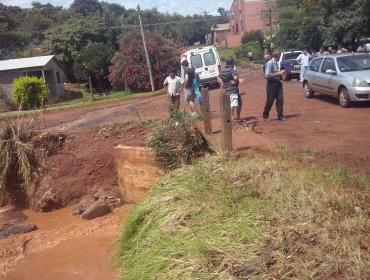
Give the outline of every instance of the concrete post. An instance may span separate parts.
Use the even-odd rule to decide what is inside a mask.
[[[212,134],[212,130],[211,115],[209,97],[209,93],[208,88],[203,88],[203,86],[201,90],[202,102],[202,112],[204,121],[204,125],[205,133],[208,134]]]
[[[232,124],[231,117],[230,98],[229,96],[223,89],[220,94],[220,109],[221,131],[221,147],[224,152],[228,152],[232,151]]]

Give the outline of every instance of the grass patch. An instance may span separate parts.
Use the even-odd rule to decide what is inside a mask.
[[[18,117],[23,116],[28,116],[40,111],[45,112],[53,112],[70,109],[97,105],[98,104],[107,103],[117,101],[132,99],[153,95],[158,93],[137,93],[115,92],[105,96],[95,95],[95,101],[92,101],[90,93],[83,91],[83,97],[81,98],[60,102],[52,104],[42,109],[25,111],[14,111],[4,112],[0,113],[0,120],[2,119]]]
[[[233,56],[235,59],[236,55],[235,52],[236,48],[219,47],[218,46],[217,51],[218,53],[221,61],[225,61],[226,58],[230,56]]]
[[[349,173],[343,169],[311,165],[307,166],[287,153],[283,146],[272,155],[246,154],[235,154],[230,157],[210,156],[191,166],[171,172],[153,189],[144,203],[137,206],[131,214],[120,237],[117,257],[121,272],[119,279],[337,279],[368,279],[370,274],[370,254],[362,244],[367,244],[370,232],[369,205],[370,186],[369,177]]]

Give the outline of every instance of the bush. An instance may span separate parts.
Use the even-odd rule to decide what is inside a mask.
[[[189,164],[194,159],[209,151],[208,144],[204,138],[194,126],[195,119],[187,113],[171,110],[171,117],[165,120],[161,121],[148,138],[148,147],[154,152],[156,159],[161,166],[168,169],[173,169],[177,167],[181,164]]]
[[[260,46],[258,42],[250,42],[250,43],[242,45],[235,50],[236,58],[239,60],[246,60],[247,58],[247,53],[250,51],[254,52],[253,53],[253,61],[258,61],[263,59],[263,51]]]
[[[13,85],[14,86],[13,97],[16,102],[21,104],[22,108],[24,106],[32,108],[39,107],[43,105],[46,101],[48,93],[48,89],[43,79],[31,76],[24,76],[14,80]]]
[[[262,47],[263,45],[264,39],[264,35],[262,31],[260,30],[253,30],[249,32],[245,32],[241,40],[242,45],[243,44],[247,44],[251,42],[258,42],[259,46]]]

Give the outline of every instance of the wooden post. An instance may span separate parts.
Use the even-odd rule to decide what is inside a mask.
[[[92,90],[92,87],[91,76],[89,76],[89,81],[88,79],[89,83],[89,87],[92,99],[93,102],[95,100],[94,97]]]
[[[221,147],[224,152],[228,152],[232,151],[232,124],[231,117],[230,98],[229,96],[223,89],[220,94],[220,109],[221,131]]]
[[[202,102],[202,112],[204,121],[204,125],[205,133],[208,134],[212,134],[212,130],[211,115],[209,97],[209,93],[208,88],[203,88],[202,86],[201,90]]]

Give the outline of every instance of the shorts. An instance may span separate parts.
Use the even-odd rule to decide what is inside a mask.
[[[186,102],[190,102],[190,101],[194,102],[195,96],[195,88],[193,87],[189,88],[184,88],[184,94],[185,100]]]
[[[239,93],[235,94],[230,94],[230,107],[241,107],[242,105],[242,101],[241,97]]]
[[[202,105],[202,96],[200,94],[196,94],[195,97],[196,100],[200,107],[202,107],[203,103]]]

